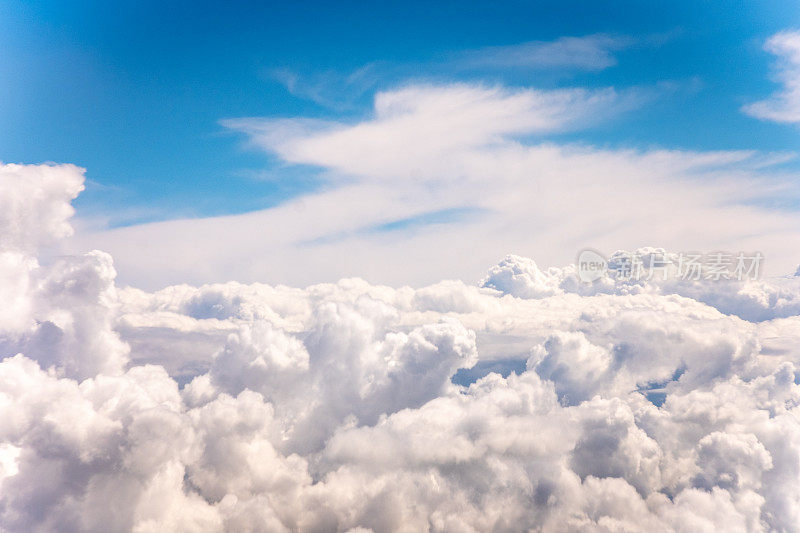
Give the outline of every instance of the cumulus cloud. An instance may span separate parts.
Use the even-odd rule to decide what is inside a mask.
[[[65,234],[66,214],[39,234],[37,212],[65,213],[81,170],[43,166],[16,168],[14,176],[33,192],[18,197],[14,213],[3,224],[34,242],[13,241],[3,252],[17,254],[2,264],[2,289],[15,297],[17,313],[0,315],[0,526],[7,531],[447,531],[531,530],[561,531],[796,531],[800,518],[800,481],[799,288],[793,277],[744,282],[669,283],[659,280],[632,282],[603,277],[591,286],[577,281],[574,265],[542,271],[532,259],[510,255],[491,268],[478,286],[451,279],[421,288],[396,288],[350,279],[299,288],[261,284],[174,285],[155,292],[116,287],[111,257],[101,251],[39,264],[36,248]],[[469,380],[456,379],[469,369]]]
[[[800,286],[800,279],[798,275],[762,279],[758,277],[739,280],[721,278],[710,284],[704,279],[684,279],[677,275],[680,258],[677,253],[668,252],[662,248],[644,247],[630,252],[617,250],[609,259],[609,264],[635,255],[643,263],[642,275],[620,279],[613,277],[610,270],[592,284],[580,283],[575,266],[571,265],[564,268],[549,267],[546,271],[539,268],[533,260],[509,254],[488,272],[481,285],[521,298],[540,298],[556,294],[575,293],[586,296],[597,294],[635,294],[648,293],[681,295],[710,305],[724,313],[735,315],[748,320],[757,322],[800,314],[800,302],[797,297]],[[649,274],[648,266],[652,262],[658,262],[658,269]]]
[[[52,259],[46,267],[39,264],[38,252],[71,234],[72,230],[68,220],[74,212],[69,202],[83,189],[83,169],[70,165],[3,165],[0,169],[0,203],[4,209],[0,224],[0,292],[7,303],[0,315],[3,319],[3,329],[0,335],[0,346],[5,354],[24,352],[43,366],[66,376],[84,378],[103,372],[121,372],[126,361],[128,349],[113,329],[111,311],[115,298],[113,282],[116,275],[110,255],[95,250],[80,256],[69,256]]]
[[[784,87],[767,99],[743,106],[743,112],[760,119],[784,123],[800,123],[800,31],[785,31],[772,36],[765,44],[765,50],[779,57],[776,67],[775,79]]]

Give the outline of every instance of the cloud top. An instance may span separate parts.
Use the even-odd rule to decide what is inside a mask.
[[[13,295],[17,313],[0,315],[0,526],[5,531],[481,531],[519,528],[546,531],[793,531],[800,522],[800,483],[799,286],[796,279],[677,285],[658,282],[625,283],[605,278],[590,286],[578,283],[572,266],[543,270],[531,259],[510,255],[491,268],[480,286],[450,280],[419,288],[392,288],[351,278],[301,289],[261,284],[174,285],[155,292],[116,287],[111,257],[99,251],[40,264],[37,258],[38,220],[46,211],[68,214],[70,197],[82,181],[79,169],[46,166],[8,169],[28,190],[5,221],[17,233],[0,260],[0,288]],[[65,215],[57,216],[47,238],[67,234]],[[454,378],[466,369],[473,373],[466,382]]]

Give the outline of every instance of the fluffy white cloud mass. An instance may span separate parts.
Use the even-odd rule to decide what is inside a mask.
[[[449,280],[418,289],[377,286],[355,278],[301,289],[261,284],[176,285],[153,293],[115,286],[111,256],[98,251],[42,262],[36,250],[69,233],[70,201],[81,188],[82,171],[72,166],[2,166],[0,284],[4,304],[0,313],[0,529],[6,531],[658,531],[798,531],[800,522],[800,281],[794,277],[749,282],[621,282],[606,278],[592,285],[578,284],[573,267],[543,271],[531,260],[510,255],[491,269],[479,286]]]

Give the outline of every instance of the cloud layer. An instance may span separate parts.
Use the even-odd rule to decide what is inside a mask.
[[[174,285],[155,292],[115,287],[112,259],[102,251],[41,262],[41,247],[68,234],[69,202],[81,187],[82,171],[76,167],[4,166],[4,201],[14,206],[2,221],[0,234],[10,236],[0,257],[0,285],[12,307],[0,314],[0,525],[7,531],[474,531],[530,529],[548,531],[796,531],[800,518],[800,388],[797,384],[800,288],[796,278],[724,283],[617,282],[606,278],[591,286],[578,284],[572,267],[542,270],[532,260],[510,255],[490,269],[479,286],[448,280],[417,289],[387,287],[352,278],[302,289],[261,284]],[[701,164],[693,156],[683,159],[685,169]]]
[[[234,216],[169,221],[117,229],[80,232],[71,250],[100,248],[113,254],[125,282],[150,289],[187,281],[194,284],[229,280],[285,282],[301,285],[356,275],[377,283],[423,285],[445,278],[478,280],[487,267],[509,252],[535,256],[542,264],[559,265],[572,261],[579,250],[589,245],[602,250],[631,249],[654,244],[677,251],[702,250],[760,251],[766,256],[765,268],[775,276],[795,271],[797,260],[793,251],[800,245],[797,211],[771,209],[772,204],[798,201],[792,178],[779,165],[792,155],[737,151],[643,150],[590,146],[566,142],[559,136],[623,114],[653,96],[645,90],[586,89],[538,90],[467,84],[436,85],[414,84],[376,94],[372,114],[350,123],[306,118],[241,118],[224,121],[225,126],[247,135],[250,146],[319,176],[322,186],[272,208]]]

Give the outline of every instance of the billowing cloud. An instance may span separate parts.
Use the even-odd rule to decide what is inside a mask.
[[[795,278],[721,282],[622,281],[606,277],[589,286],[576,281],[574,266],[541,270],[533,260],[510,255],[491,268],[478,286],[451,279],[421,288],[394,288],[351,279],[299,288],[234,282],[199,286],[179,285],[152,292],[115,286],[111,256],[98,252],[46,262],[37,258],[44,243],[63,238],[79,168],[14,166],[7,175],[30,194],[19,195],[2,229],[24,236],[5,247],[0,277],[18,312],[0,315],[0,528],[7,531],[458,531],[519,530],[572,531],[796,531],[800,518],[799,286]],[[37,221],[55,213],[66,214],[42,230]]]
[[[800,31],[788,31],[776,34],[767,41],[765,49],[779,58],[776,67],[775,79],[783,86],[781,90],[767,99],[744,106],[743,111],[752,116],[764,120],[785,123],[800,123]]]
[[[0,223],[0,292],[6,303],[1,314],[4,334],[0,338],[0,345],[6,354],[23,352],[36,359],[42,366],[69,377],[86,378],[103,371],[120,371],[127,360],[127,348],[111,328],[111,309],[115,301],[114,279],[116,275],[110,255],[95,250],[80,256],[65,256],[50,258],[47,266],[39,265],[38,252],[70,235],[72,230],[68,221],[74,212],[69,202],[83,189],[83,169],[70,165],[11,165],[0,166],[0,204],[3,208]]]
[[[0,244],[3,252],[17,251],[30,252],[72,234],[72,229],[67,220],[75,213],[69,202],[78,196],[83,189],[83,170],[73,165],[25,165],[0,163],[0,235]]]

